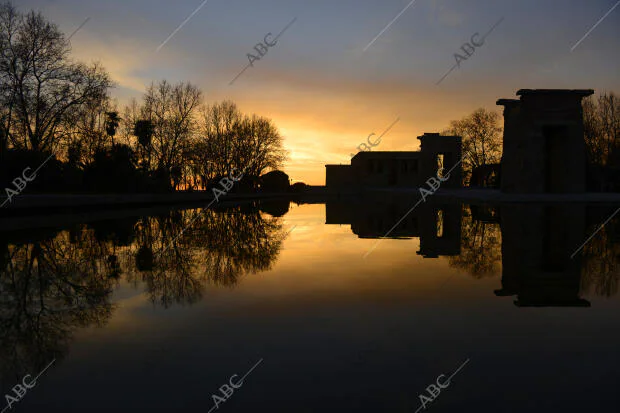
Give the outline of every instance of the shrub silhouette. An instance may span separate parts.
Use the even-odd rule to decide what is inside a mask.
[[[260,188],[262,192],[287,192],[290,186],[289,181],[289,176],[285,173],[281,171],[277,170],[266,173],[261,176],[261,183]]]

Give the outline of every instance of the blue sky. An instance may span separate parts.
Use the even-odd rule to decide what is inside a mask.
[[[364,48],[409,4],[411,0],[209,0],[158,53],[156,49],[204,0],[148,1],[17,0],[13,3],[20,9],[38,9],[69,35],[89,16],[90,20],[72,39],[74,59],[102,62],[118,85],[113,94],[122,104],[132,97],[140,98],[147,84],[157,80],[189,81],[201,87],[207,104],[230,98],[244,111],[271,117],[280,128],[291,156],[284,169],[293,179],[315,184],[324,184],[324,163],[348,163],[351,153],[371,133],[379,134],[399,116],[400,120],[384,138],[378,150],[417,150],[419,134],[445,129],[451,119],[459,119],[479,107],[499,111],[494,102],[499,98],[512,98],[520,88],[585,88],[620,92],[620,6],[613,10],[571,53],[571,49],[618,0],[417,0],[364,52]],[[256,62],[232,86],[228,84],[248,63],[247,56],[269,31],[275,35],[295,18],[295,22],[261,60]],[[485,34],[500,18],[504,19],[466,61],[437,86],[437,82],[455,62],[454,54],[476,33]]]

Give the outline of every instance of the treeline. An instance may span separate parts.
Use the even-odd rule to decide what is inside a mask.
[[[40,13],[33,11],[23,14],[8,2],[0,6],[0,182],[4,184],[21,175],[25,167],[35,169],[51,157],[34,181],[28,185],[30,191],[69,192],[153,192],[183,189],[190,190],[207,189],[222,177],[245,171],[244,178],[235,189],[255,189],[263,172],[280,168],[286,157],[282,137],[270,119],[252,114],[243,114],[233,102],[227,101],[205,106],[201,89],[188,82],[173,84],[165,80],[150,85],[141,99],[119,108],[110,93],[114,85],[109,75],[101,65],[75,62],[70,58],[71,44],[63,33]]]

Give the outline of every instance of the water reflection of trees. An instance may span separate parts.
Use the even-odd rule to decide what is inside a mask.
[[[501,229],[498,222],[491,222],[495,216],[495,212],[491,210],[478,210],[474,207],[464,207],[462,217],[461,250],[460,255],[449,257],[449,266],[460,269],[468,273],[475,278],[480,278],[496,276],[501,273],[501,264],[502,260],[501,247]],[[473,212],[479,211],[480,216],[475,217]],[[486,215],[489,219],[483,219]]]
[[[83,237],[72,242],[70,233],[65,231],[51,235],[44,240],[24,241],[16,243],[3,242],[3,260],[0,272],[0,358],[3,364],[0,371],[3,377],[31,373],[65,353],[74,329],[91,325],[103,325],[109,318],[112,308],[109,299],[113,284],[102,270],[95,254],[90,253],[96,241],[89,237]]]
[[[103,326],[110,317],[113,309],[110,303],[111,292],[123,280],[143,288],[153,303],[168,307],[174,304],[191,304],[200,300],[206,284],[233,287],[243,276],[270,269],[279,253],[285,235],[279,218],[264,216],[256,207],[231,207],[223,210],[183,210],[156,216],[95,223],[66,230],[27,235],[7,234],[0,235],[0,364],[0,383],[10,383],[14,378],[38,371],[52,360],[65,354],[75,329],[90,326]]]
[[[608,223],[584,246],[582,253],[582,267],[581,292],[585,294],[593,292],[598,295],[609,297],[615,295],[618,291],[618,285],[620,278],[620,241],[620,219],[616,218]],[[592,232],[597,229],[595,227]]]
[[[193,257],[193,249],[199,246],[182,245],[191,236],[192,228],[197,222],[191,223],[196,210],[189,211],[174,211],[170,214],[141,218],[134,227],[137,240],[127,252],[128,258],[125,263],[127,274],[126,279],[137,286],[142,282],[148,295],[153,304],[158,303],[167,308],[174,304],[191,304],[199,301],[202,295],[202,285],[200,277],[196,273]]]
[[[208,210],[194,210],[178,211],[167,217],[144,217],[136,226],[136,234],[137,244],[132,254],[135,258],[128,267],[128,280],[134,282],[143,281],[152,302],[168,307],[172,304],[191,304],[200,300],[206,284],[231,287],[236,285],[243,276],[270,269],[279,253],[284,236],[280,219],[262,215],[256,208],[238,206],[220,211]]]

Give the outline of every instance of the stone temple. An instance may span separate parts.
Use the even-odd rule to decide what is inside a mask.
[[[503,154],[501,164],[501,191],[509,193],[581,193],[586,191],[586,173],[587,165],[581,100],[585,97],[593,94],[594,90],[536,89],[521,89],[516,93],[521,99],[501,99],[497,101],[498,105],[504,106],[504,123]]]
[[[499,99],[496,104],[504,107],[504,123],[503,152],[501,163],[482,166],[472,171],[472,186],[492,173],[499,177],[501,191],[507,193],[530,194],[553,193],[586,193],[587,160],[584,133],[582,99],[595,93],[590,89],[575,90],[561,89],[521,89],[516,93],[521,99]],[[442,183],[441,188],[461,188],[462,168],[459,162],[462,158],[462,138],[458,136],[443,136],[437,133],[426,133],[418,138],[421,142],[420,151],[412,152],[384,152],[376,151],[360,152],[352,158],[351,165],[326,165],[326,186],[331,189],[353,191],[368,187],[384,188],[389,187],[406,187],[419,188],[424,186],[429,178],[435,177],[441,168],[446,172],[454,167],[448,181]]]

